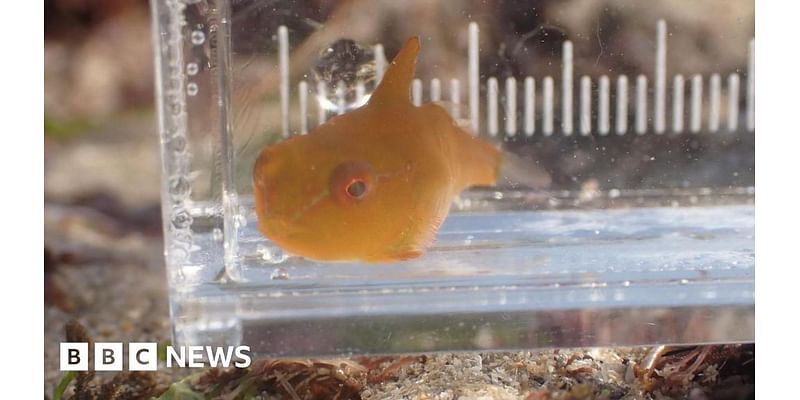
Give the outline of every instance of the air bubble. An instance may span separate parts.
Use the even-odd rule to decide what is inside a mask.
[[[173,247],[178,246],[178,245],[187,247],[191,246],[192,240],[192,234],[187,230],[177,230],[179,231],[174,231],[170,233],[171,238],[171,242],[174,243]]]
[[[274,269],[269,277],[273,280],[287,280],[290,278],[288,270],[285,268],[280,267]]]
[[[234,217],[234,223],[237,229],[240,228],[247,226],[247,221],[245,216],[241,214],[236,214]]]
[[[170,146],[173,152],[178,153],[182,153],[186,151],[187,147],[187,142],[184,136],[174,136],[170,142]]]
[[[322,52],[312,68],[311,75],[313,88],[317,90],[315,94],[320,107],[328,111],[340,113],[360,107],[366,102],[376,86],[375,57],[371,46],[363,46],[349,39],[342,39],[335,42]],[[329,90],[319,91],[320,88],[333,89]]]
[[[188,179],[182,176],[174,176],[169,179],[169,192],[171,196],[175,199],[180,200],[186,198],[190,194],[191,186]]]
[[[288,258],[284,252],[280,248],[263,245],[258,245],[257,250],[258,254],[261,256],[262,260],[268,263],[275,264],[280,263],[284,261]]]
[[[186,88],[188,96],[194,96],[198,93],[199,89],[197,84],[193,82],[187,84],[187,88]]]
[[[205,35],[202,31],[196,30],[191,33],[191,42],[195,45],[201,45],[204,43],[205,39]]]
[[[181,210],[174,211],[171,218],[171,225],[177,229],[188,229],[191,225],[193,221],[192,217],[187,210],[183,209],[179,209]]]
[[[199,67],[197,63],[188,63],[186,67],[186,72],[189,76],[193,76],[197,74],[199,71]]]
[[[467,235],[464,241],[464,244],[467,245],[471,245],[473,240],[475,237],[472,235]]]
[[[188,259],[189,255],[188,250],[182,247],[176,247],[174,246],[169,248],[168,254],[169,264],[172,265],[177,265],[181,264]]]

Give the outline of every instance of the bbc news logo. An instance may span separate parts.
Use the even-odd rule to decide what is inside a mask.
[[[166,365],[169,369],[174,366],[183,368],[222,367],[234,366],[238,368],[247,368],[251,363],[250,346],[229,346],[225,347],[211,346],[181,346],[177,348],[166,346]],[[93,350],[94,371],[122,371],[124,366],[124,355],[123,342],[95,342]],[[153,342],[130,342],[128,346],[127,367],[129,371],[156,371],[158,366],[158,344]],[[65,371],[89,371],[90,348],[88,343],[80,342],[61,342],[60,347],[60,370]]]

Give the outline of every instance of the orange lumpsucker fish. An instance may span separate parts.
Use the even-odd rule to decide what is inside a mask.
[[[454,197],[469,186],[494,186],[501,162],[501,153],[497,147],[462,130],[441,106],[430,103],[417,107],[411,103],[409,94],[420,44],[418,37],[409,39],[390,65],[368,103],[362,107],[331,119],[303,136],[297,136],[263,149],[254,165],[253,180],[259,231],[287,251],[311,259],[329,261],[345,261],[386,262],[418,257],[430,243],[447,215]]]

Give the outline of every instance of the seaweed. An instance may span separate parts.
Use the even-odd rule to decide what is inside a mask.
[[[77,376],[78,372],[76,371],[66,371],[63,376],[59,383],[55,389],[53,395],[53,400],[61,400],[68,386]]]
[[[642,367],[638,369],[637,374],[639,381],[646,392],[673,395],[690,392],[693,386],[701,385],[713,388],[719,381],[733,377],[739,377],[741,386],[747,391],[748,376],[751,372],[742,370],[742,367],[755,359],[744,360],[751,355],[748,347],[738,344],[727,345],[683,346],[674,347],[660,346],[653,347],[644,359]]]
[[[356,400],[361,398],[359,393],[365,382],[367,369],[357,363],[346,359],[324,361],[316,360],[265,360],[255,360],[249,368],[212,368],[190,376],[173,384],[158,400],[191,400],[215,398],[222,398],[228,400],[250,400],[261,394],[268,394],[294,400],[321,400],[325,399],[346,400]]]

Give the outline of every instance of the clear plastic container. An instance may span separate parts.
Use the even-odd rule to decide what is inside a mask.
[[[570,1],[490,7],[467,1],[411,2],[404,9],[383,0],[316,8],[293,2],[152,0],[160,132],[162,146],[165,247],[175,345],[246,344],[262,355],[302,355],[682,343],[748,342],[754,340],[754,54],[752,4],[736,1],[723,12],[685,18],[663,2],[617,2],[582,19]],[[489,188],[474,188],[459,194],[432,245],[418,258],[388,263],[322,262],[287,253],[259,232],[253,197],[252,170],[261,149],[306,131],[365,104],[402,42],[416,34],[423,41],[410,94],[415,104],[438,101],[482,140],[499,144],[551,178],[549,187],[532,189],[504,184]],[[725,26],[724,49],[697,28]],[[694,59],[682,49],[699,49]]]

